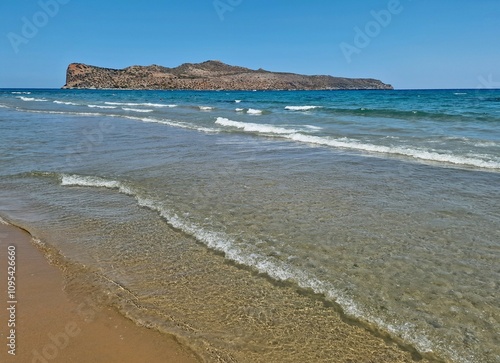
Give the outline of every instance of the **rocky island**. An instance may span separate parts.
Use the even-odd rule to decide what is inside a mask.
[[[79,63],[71,63],[67,69],[65,89],[127,89],[208,90],[343,90],[365,89],[392,90],[392,86],[375,79],[333,77],[326,75],[303,75],[291,73],[273,72],[261,69],[255,70],[226,64],[219,61],[210,60],[202,63],[186,63],[174,68],[169,68],[157,65],[145,66],[133,66],[122,69],[114,69],[98,67]]]

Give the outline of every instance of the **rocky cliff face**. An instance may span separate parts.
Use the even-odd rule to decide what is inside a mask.
[[[256,70],[225,64],[219,61],[208,61],[196,64],[187,63],[175,68],[168,68],[156,65],[146,66],[133,66],[123,69],[113,69],[97,67],[78,63],[73,63],[68,66],[66,78],[66,85],[62,88],[133,89],[175,89],[198,90],[308,90],[335,89],[393,89],[392,86],[375,79],[352,79],[320,75],[316,76],[309,76],[290,73],[283,73],[271,72],[260,69]]]

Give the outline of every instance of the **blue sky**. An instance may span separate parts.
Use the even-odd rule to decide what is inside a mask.
[[[57,88],[64,85],[66,66],[73,61],[112,68],[156,64],[173,67],[185,62],[201,62],[213,58],[234,65],[307,74],[328,74],[336,76],[377,78],[398,88],[474,88],[500,84],[500,0],[215,0],[0,0],[0,87],[38,87]]]

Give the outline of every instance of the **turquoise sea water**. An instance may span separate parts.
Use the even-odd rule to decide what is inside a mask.
[[[134,292],[134,305],[126,295],[116,302],[132,318],[213,347],[219,356],[244,361],[237,352],[253,361],[304,361],[298,354],[287,356],[286,338],[270,328],[285,320],[280,312],[284,299],[266,288],[269,281],[284,282],[324,296],[351,318],[385,333],[424,354],[429,353],[452,362],[500,362],[500,297],[500,90],[480,90],[232,92],[77,90],[0,90],[0,215],[24,227],[68,258]],[[237,279],[238,269],[256,272],[251,286]],[[298,341],[309,332],[299,324],[292,329]],[[330,361],[326,344],[310,348],[325,353],[324,361]],[[248,318],[245,331],[235,327],[242,317]],[[243,299],[246,294],[260,297],[252,302]]]

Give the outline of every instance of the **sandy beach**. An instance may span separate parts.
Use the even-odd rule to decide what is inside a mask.
[[[107,362],[160,362],[193,363],[198,361],[195,355],[172,338],[149,329],[138,326],[111,308],[100,306],[98,302],[85,297],[69,298],[63,288],[65,283],[63,274],[57,267],[50,265],[45,257],[34,245],[29,234],[21,229],[1,223],[0,228],[0,258],[2,268],[0,274],[2,301],[0,332],[2,343],[9,339],[10,329],[15,329],[14,337],[15,346],[1,345],[0,362],[31,362],[35,363],[58,362]],[[7,304],[7,276],[8,246],[15,246],[15,303]]]

